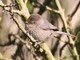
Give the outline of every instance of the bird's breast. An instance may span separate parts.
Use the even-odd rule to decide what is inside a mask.
[[[31,26],[29,27],[28,25],[28,29],[29,33],[37,40],[41,40],[39,41],[44,40],[50,36],[52,32],[52,30],[44,30],[39,27],[35,26]]]

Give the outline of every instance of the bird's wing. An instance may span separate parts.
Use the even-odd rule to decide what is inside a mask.
[[[45,19],[44,23],[39,27],[45,30],[51,30],[55,31],[56,34],[67,35],[67,36],[71,36],[76,37],[74,35],[64,32],[58,31],[57,27],[53,25],[49,22],[46,20]]]
[[[44,20],[44,23],[39,27],[45,30],[51,29],[49,30],[54,30],[58,31],[57,27],[53,25],[49,22],[46,20]]]

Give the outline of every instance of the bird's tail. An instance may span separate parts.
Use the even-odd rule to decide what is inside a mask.
[[[58,34],[65,35],[74,37],[76,36],[65,32],[56,31],[54,32]]]

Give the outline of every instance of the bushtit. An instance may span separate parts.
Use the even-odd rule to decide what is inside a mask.
[[[42,18],[39,14],[31,14],[31,15],[28,20],[28,24],[27,22],[26,27],[27,33],[28,31],[30,35],[31,34],[33,37],[34,38],[39,41],[42,41],[48,38],[48,36],[49,38],[51,34],[56,34],[54,33],[59,34],[72,35],[70,34],[66,34],[68,33],[58,31],[57,27],[56,27],[46,20]]]

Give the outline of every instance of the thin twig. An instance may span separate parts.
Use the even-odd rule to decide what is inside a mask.
[[[79,1],[74,10],[71,14],[69,14],[71,18],[74,16],[80,5],[80,0]]]

